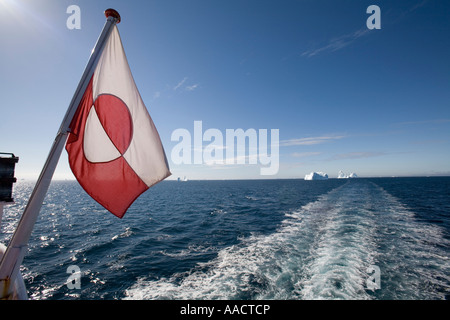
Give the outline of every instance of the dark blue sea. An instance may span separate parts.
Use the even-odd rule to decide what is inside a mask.
[[[337,299],[423,300],[450,299],[450,177],[421,177],[417,178],[384,178],[330,179],[326,181],[284,180],[202,181],[164,181],[144,193],[130,208],[123,219],[116,218],[91,199],[75,181],[53,181],[30,240],[29,251],[23,263],[22,272],[31,299],[65,300],[164,299],[246,300]],[[0,235],[0,242],[7,244],[22,213],[33,187],[33,182],[19,181],[14,187],[15,204],[5,208]],[[77,266],[81,271],[80,289],[67,287],[69,266]]]

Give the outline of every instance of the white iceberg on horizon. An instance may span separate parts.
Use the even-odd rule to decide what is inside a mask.
[[[349,175],[345,174],[343,171],[339,171],[338,176],[337,178],[340,179],[355,178],[357,178],[357,174],[356,173],[352,173]]]
[[[326,173],[320,172],[311,172],[310,174],[306,174],[304,180],[326,180],[328,179],[328,175]]]

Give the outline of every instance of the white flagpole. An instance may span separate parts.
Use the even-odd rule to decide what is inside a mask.
[[[104,48],[105,44],[115,25],[120,22],[120,16],[116,10],[109,9],[104,12],[107,20],[100,36],[98,39],[84,72],[63,120],[47,159],[24,211],[0,264],[0,299],[4,299],[10,297],[15,280],[20,270],[20,266],[26,253],[28,246],[28,242],[32,232],[43,202],[51,181],[62,151],[66,142],[70,124],[92,77],[99,59]]]

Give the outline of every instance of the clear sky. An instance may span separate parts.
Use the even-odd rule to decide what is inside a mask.
[[[113,1],[101,0],[0,0],[0,112],[0,152],[12,152],[20,157],[15,176],[20,179],[35,178],[39,174],[91,52],[105,22],[103,11],[111,6],[120,12],[123,20],[118,26],[133,75],[145,103],[159,131],[174,179],[185,176],[190,179],[302,178],[312,171],[322,171],[335,178],[339,170],[370,176],[450,175],[450,2],[442,0],[394,1],[366,0],[188,0]],[[226,129],[279,129],[279,172],[273,176],[260,176],[260,165],[243,165],[173,164],[170,151],[179,143],[170,138],[175,129],[184,128],[194,134],[194,121],[202,121],[203,129],[216,128],[225,135]],[[373,3],[381,9],[381,29],[368,30],[366,22],[371,15],[365,12]],[[78,5],[81,10],[81,29],[68,29],[66,23],[71,14],[65,12],[70,5]],[[54,179],[72,178],[64,149]]]

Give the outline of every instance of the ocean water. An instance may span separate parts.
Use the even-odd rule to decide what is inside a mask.
[[[264,300],[319,299],[390,299],[450,299],[450,177],[414,178],[332,179],[325,181],[278,180],[161,182],[142,195],[132,206],[123,219],[116,218],[91,199],[75,181],[53,181],[29,243],[29,251],[23,263],[22,272],[31,299],[65,300],[90,299],[235,299]],[[19,181],[14,188],[15,204],[5,207],[0,234],[0,242],[7,244],[21,215],[34,185],[32,182]],[[70,265],[81,269],[80,289],[70,289],[67,285]]]

